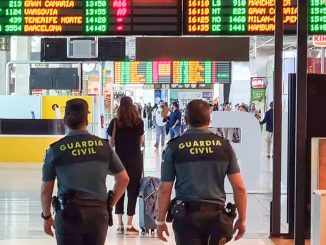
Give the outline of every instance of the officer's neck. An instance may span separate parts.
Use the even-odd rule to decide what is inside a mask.
[[[188,129],[208,129],[208,125],[200,126],[201,127],[196,127],[189,125],[188,124]]]
[[[66,133],[75,132],[83,132],[87,131],[87,125],[85,125],[77,129],[72,129],[68,127],[68,132]]]

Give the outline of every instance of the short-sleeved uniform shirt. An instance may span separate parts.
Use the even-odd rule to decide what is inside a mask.
[[[240,172],[239,166],[237,162],[236,156],[229,142],[226,140],[212,133],[207,129],[188,129],[183,135],[172,140],[168,144],[164,152],[161,168],[161,180],[164,182],[173,182],[175,179],[176,199],[186,201],[197,201],[212,202],[224,205],[226,198],[224,187],[224,180],[227,175],[234,174]]]
[[[58,183],[58,196],[70,190],[74,190],[79,198],[105,201],[107,200],[106,177],[109,174],[116,174],[124,170],[124,168],[118,156],[112,149],[109,143],[105,140],[90,134],[86,131],[71,131],[67,136],[51,145],[46,154],[42,171],[42,181],[54,181],[57,177]]]

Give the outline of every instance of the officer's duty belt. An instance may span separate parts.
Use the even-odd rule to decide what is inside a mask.
[[[202,202],[195,202],[191,201],[193,202],[185,202],[185,207],[186,211],[192,213],[192,212],[196,212],[200,210],[207,209],[211,210],[218,211],[224,210],[224,206],[216,203]]]
[[[75,204],[79,206],[94,207],[103,207],[101,206],[105,207],[107,206],[107,202],[105,201],[96,200],[88,199],[84,199],[76,198],[73,200],[74,204]]]

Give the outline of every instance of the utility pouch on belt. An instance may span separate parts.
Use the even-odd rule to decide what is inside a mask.
[[[76,203],[76,195],[75,191],[69,191],[57,197],[59,204],[59,210],[62,210],[62,215],[63,217],[76,222],[79,222],[81,218],[81,216],[78,205]]]
[[[209,245],[221,244],[222,245],[228,242],[232,239],[233,235],[233,226],[234,220],[237,214],[236,213],[236,207],[234,204],[228,203],[225,208],[220,212],[218,213],[217,218],[217,222],[213,225],[212,226],[210,230]]]
[[[185,203],[183,201],[179,200],[173,199],[170,204],[170,205],[167,216],[166,220],[167,222],[171,222],[174,220],[180,221],[185,217],[186,213]]]
[[[108,221],[108,225],[111,227],[113,224],[113,217],[112,213],[113,209],[111,206],[111,202],[113,197],[113,193],[114,194],[112,190],[109,190],[108,194],[107,205],[108,215],[109,213]]]

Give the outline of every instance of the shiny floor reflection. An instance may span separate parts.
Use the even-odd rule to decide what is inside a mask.
[[[26,164],[22,163],[10,164],[12,163],[0,163],[0,244],[22,244],[26,245],[31,244],[55,244],[55,240],[43,234],[40,203],[41,164],[35,163]],[[270,211],[270,207],[272,183],[272,160],[266,158],[262,153],[262,169],[260,177],[260,186],[261,190],[257,193],[252,193],[248,195],[247,232],[244,239],[238,242],[233,242],[229,244],[292,244],[291,241],[280,241],[274,243],[268,239],[269,233]],[[146,141],[144,162],[145,168],[145,175],[160,176],[161,148],[157,149],[153,148],[154,142],[154,132],[150,130],[146,132]],[[119,236],[115,234],[116,225],[109,229],[106,244],[120,245],[135,244],[174,244],[173,235],[172,233],[168,243],[163,243],[152,237],[137,237]],[[113,177],[108,177],[107,182],[108,189],[113,187]],[[286,196],[282,196],[282,208],[286,209]],[[286,226],[285,217],[282,217],[283,222],[282,229],[286,231]],[[135,226],[138,227],[138,216],[136,215],[134,221]],[[229,194],[228,199],[233,197]]]

